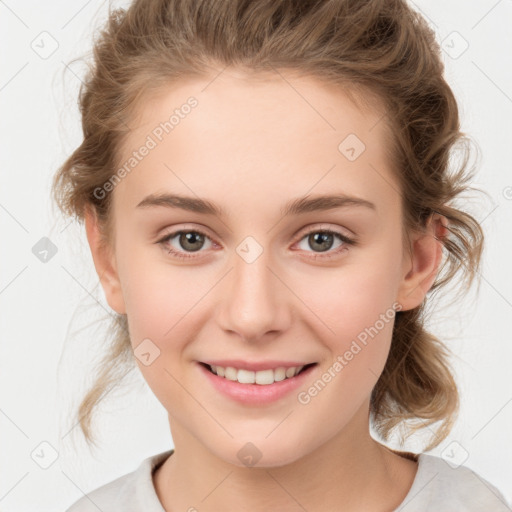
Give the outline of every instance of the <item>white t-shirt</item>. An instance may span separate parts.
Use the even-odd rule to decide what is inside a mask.
[[[413,484],[402,503],[392,512],[510,512],[512,509],[503,496],[495,487],[465,466],[453,468],[440,457],[422,453],[418,455],[418,468]],[[154,487],[152,477],[153,471],[171,455],[174,450],[169,450],[145,459],[136,470],[98,488],[76,501],[66,512],[140,512],[166,512],[159,500]]]

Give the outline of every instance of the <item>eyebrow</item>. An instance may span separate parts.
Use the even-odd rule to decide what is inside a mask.
[[[323,195],[311,196],[309,195],[291,200],[282,207],[280,211],[282,216],[296,215],[308,213],[316,211],[322,211],[353,206],[365,207],[376,211],[377,209],[375,204],[367,200],[357,197],[341,194],[335,195]],[[137,206],[137,208],[159,207],[176,208],[203,214],[212,215],[222,218],[226,217],[226,213],[223,208],[205,199],[191,197],[174,194],[162,193],[164,194],[151,194],[144,198]]]

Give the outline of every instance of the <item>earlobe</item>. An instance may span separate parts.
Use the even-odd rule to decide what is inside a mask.
[[[117,271],[115,258],[110,249],[103,241],[102,235],[95,210],[91,206],[87,206],[85,212],[84,216],[87,237],[95,268],[98,275],[108,303],[113,310],[120,314],[126,314],[126,311],[119,278]]]
[[[432,286],[438,273],[443,254],[443,241],[447,233],[447,219],[439,214],[432,214],[428,220],[424,232],[413,234],[411,241],[411,254],[404,264],[404,274],[399,290],[397,300],[402,306],[402,310],[409,310],[418,307],[423,301],[427,293]]]

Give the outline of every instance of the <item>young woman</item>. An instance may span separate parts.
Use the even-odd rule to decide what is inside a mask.
[[[385,442],[396,427],[405,427],[407,434],[438,423],[425,452],[446,439],[458,411],[458,395],[445,346],[424,328],[426,304],[431,292],[461,276],[460,291],[468,288],[478,268],[483,244],[482,229],[472,216],[454,206],[454,201],[467,187],[468,169],[448,166],[453,146],[462,138],[456,101],[444,78],[439,46],[422,17],[400,0],[136,0],[126,9],[112,12],[94,47],[94,61],[80,94],[84,140],[55,175],[55,198],[64,212],[84,220],[92,257],[109,305],[117,315],[110,355],[78,412],[87,441],[94,441],[90,425],[94,406],[113,382],[121,364],[136,364],[168,415],[174,448],[144,460],[137,470],[81,497],[68,512],[103,511],[366,511],[510,511],[501,492],[455,459],[392,450],[369,435],[371,424]]]

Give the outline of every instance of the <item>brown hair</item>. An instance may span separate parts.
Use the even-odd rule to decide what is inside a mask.
[[[110,193],[99,199],[93,192],[109,180],[120,163],[120,148],[129,130],[128,126],[145,99],[186,76],[213,76],[214,68],[231,66],[256,73],[288,69],[336,84],[352,98],[377,98],[383,106],[392,144],[391,159],[401,187],[404,216],[404,233],[424,227],[429,216],[436,212],[448,220],[448,234],[443,240],[444,261],[429,294],[461,275],[460,293],[469,288],[477,272],[482,252],[483,232],[475,217],[453,206],[456,198],[471,188],[466,183],[472,175],[468,170],[468,137],[460,131],[457,102],[445,79],[440,47],[424,19],[401,0],[136,0],[126,9],[109,10],[109,20],[94,42],[93,63],[81,85],[79,100],[84,140],[55,174],[53,186],[54,199],[62,211],[83,221],[85,209],[92,207],[105,231],[105,243],[109,243]],[[426,300],[414,310],[397,312],[389,355],[384,370],[372,392],[370,407],[372,422],[385,441],[397,425],[409,423],[407,434],[441,421],[427,449],[437,446],[450,432],[460,405],[457,388],[448,362],[449,350],[424,328]],[[95,442],[90,423],[96,405],[134,366],[125,315],[118,315],[112,326],[111,344],[97,368],[96,380],[78,408],[78,420],[88,443]],[[464,157],[453,170],[449,159],[461,141]]]

